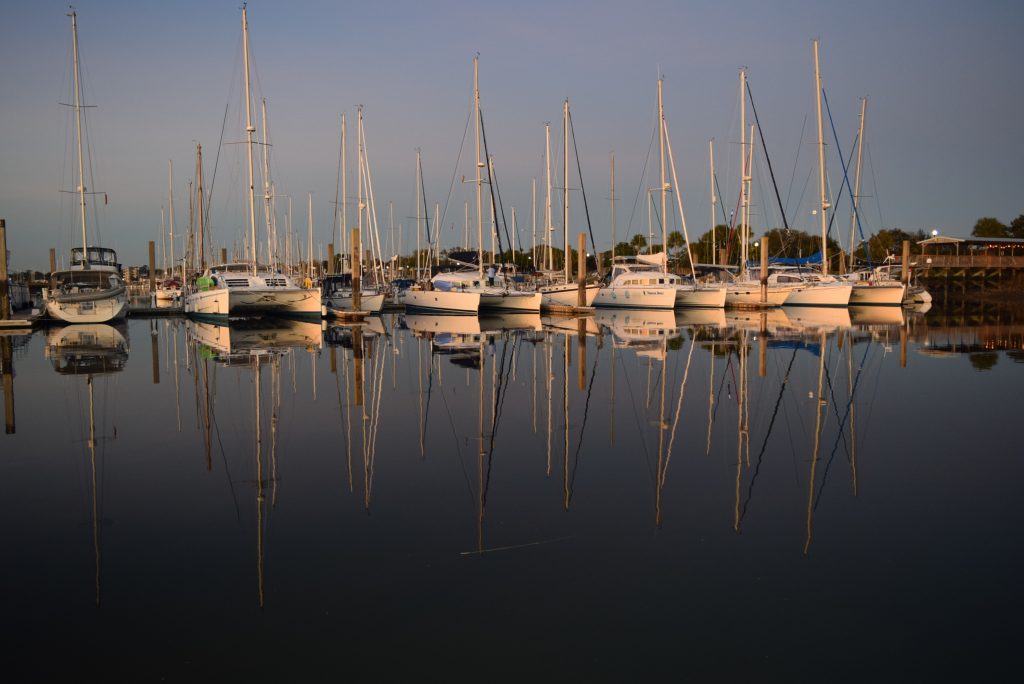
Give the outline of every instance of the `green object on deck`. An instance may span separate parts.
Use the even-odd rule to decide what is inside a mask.
[[[214,282],[211,277],[206,276],[202,276],[197,279],[196,284],[197,288],[202,291],[207,290],[214,286]]]

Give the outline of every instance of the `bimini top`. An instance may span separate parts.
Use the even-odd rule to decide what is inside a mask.
[[[94,265],[115,267],[119,267],[116,251],[109,248],[91,246],[86,249],[83,258],[83,248],[79,247],[72,248],[71,253],[71,267],[80,267],[85,265],[87,260],[88,265]]]

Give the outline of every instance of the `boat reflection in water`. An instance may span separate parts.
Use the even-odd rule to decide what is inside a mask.
[[[314,400],[316,391],[316,356],[322,346],[322,323],[294,319],[262,318],[236,321],[223,325],[193,320],[187,320],[186,335],[193,353],[193,363],[202,371],[196,373],[198,409],[202,422],[207,468],[212,469],[212,437],[216,423],[214,412],[215,403],[211,396],[211,378],[218,366],[240,371],[251,370],[253,376],[254,416],[252,427],[254,443],[255,496],[258,606],[262,608],[265,602],[264,570],[265,550],[265,535],[270,512],[277,504],[279,487],[278,466],[278,447],[280,443],[281,377],[282,359],[297,349],[310,352]],[[263,367],[269,367],[271,390],[269,416],[264,416]],[[269,445],[264,446],[266,427],[269,427]]]
[[[99,492],[98,488],[97,444],[116,435],[116,429],[109,435],[102,433],[98,437],[94,395],[95,378],[123,371],[127,363],[129,352],[126,329],[122,324],[116,326],[105,324],[77,324],[50,327],[46,333],[45,357],[50,360],[55,371],[62,376],[79,376],[84,378],[88,399],[88,411],[86,415],[89,436],[86,443],[88,451],[90,468],[91,510],[95,573],[95,606],[100,607],[102,595],[101,588],[102,566]],[[106,401],[101,401],[100,406],[106,405]]]

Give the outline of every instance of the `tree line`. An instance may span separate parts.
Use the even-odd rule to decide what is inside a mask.
[[[992,217],[981,217],[975,224],[972,230],[972,236],[977,237],[1006,238],[1020,238],[1024,239],[1024,214],[1021,214],[1011,221],[1009,225],[1004,224],[996,218]]]

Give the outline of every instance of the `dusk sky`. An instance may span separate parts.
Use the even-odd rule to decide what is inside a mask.
[[[609,153],[615,152],[618,240],[647,230],[644,190],[656,183],[656,147],[642,177],[655,123],[657,75],[665,77],[665,105],[692,240],[709,228],[708,140],[714,138],[722,203],[734,206],[739,176],[738,68],[745,65],[790,224],[816,233],[811,209],[817,193],[812,39],[820,38],[822,75],[843,153],[848,155],[857,131],[860,96],[869,96],[862,209],[865,231],[894,227],[966,236],[979,216],[994,216],[1006,223],[1024,211],[1021,134],[1024,3],[1004,2],[294,2],[252,1],[248,7],[256,96],[267,97],[274,178],[279,194],[293,197],[293,223],[305,236],[307,192],[313,191],[316,243],[330,242],[342,111],[349,120],[349,196],[355,197],[355,107],[362,103],[380,227],[387,230],[389,201],[405,230],[403,253],[415,239],[415,149],[421,147],[429,205],[448,202],[441,247],[463,241],[463,205],[472,187],[457,181],[473,174],[472,132],[456,168],[471,99],[472,57],[479,51],[482,109],[507,218],[517,208],[520,240],[531,242],[531,179],[537,177],[539,202],[544,190],[544,122],[552,123],[553,173],[561,183],[561,113],[563,98],[570,98],[586,193],[599,248],[610,248]],[[185,232],[188,181],[195,176],[195,142],[203,144],[207,184],[213,172],[225,109],[229,106],[224,142],[242,141],[240,2],[83,2],[76,5],[87,111],[95,190],[106,192],[110,203],[97,211],[101,242],[118,250],[124,264],[145,263],[147,240],[159,240],[161,206],[167,206],[167,161],[174,159],[177,233]],[[46,268],[49,246],[64,257],[78,228],[67,191],[74,188],[69,144],[75,136],[69,110],[72,32],[65,2],[45,1],[0,4],[0,214],[7,222],[13,269]],[[215,244],[231,246],[247,232],[242,189],[246,173],[240,145],[224,145],[217,173],[211,221]],[[758,144],[752,226],[757,233],[782,224]],[[826,119],[831,194],[838,191],[843,173]],[[587,227],[581,194],[571,195],[570,228],[573,234]],[[834,237],[849,242],[849,203],[839,202]],[[561,226],[560,196],[555,197],[554,223]],[[286,202],[278,201],[280,226]]]

